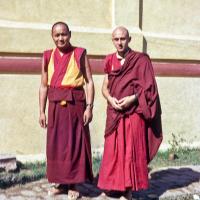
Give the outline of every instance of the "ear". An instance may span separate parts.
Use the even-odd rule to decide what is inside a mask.
[[[71,31],[69,31],[70,39],[71,37]]]
[[[130,35],[129,40],[129,42],[131,42],[131,38],[132,39]]]

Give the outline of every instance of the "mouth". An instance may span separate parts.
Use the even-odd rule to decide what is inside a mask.
[[[118,49],[123,49],[123,46],[118,46]]]
[[[123,50],[123,47],[119,47],[118,50]]]
[[[64,43],[58,43],[59,46],[64,46],[66,44]]]
[[[62,41],[58,41],[58,44],[64,44],[64,42]]]

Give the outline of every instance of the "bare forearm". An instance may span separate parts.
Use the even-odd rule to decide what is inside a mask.
[[[47,90],[48,90],[47,86],[42,86],[41,84],[39,91],[39,102],[40,114],[43,113],[45,113],[46,104],[47,98]]]
[[[87,104],[89,104],[93,105],[94,99],[94,94],[95,94],[93,81],[91,80],[87,83],[86,84],[86,92],[87,100]]]
[[[102,93],[105,99],[108,101],[112,98],[109,92],[109,90],[105,84],[102,88]]]

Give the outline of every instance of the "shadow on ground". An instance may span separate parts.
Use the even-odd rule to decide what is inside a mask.
[[[200,180],[200,173],[195,171],[190,168],[182,168],[178,169],[172,168],[168,168],[168,169],[156,171],[151,173],[150,184],[150,188],[147,190],[133,193],[133,197],[138,198],[142,197],[143,198],[148,199],[148,196],[155,195],[154,199],[157,199],[166,192],[171,189],[175,189],[174,190],[186,187],[194,182],[196,182]]]
[[[186,187],[194,182],[196,182],[200,180],[200,173],[195,171],[190,168],[181,168],[177,169],[173,168],[169,168],[167,169],[161,170],[154,172],[151,173],[151,177],[149,181],[150,185],[149,189],[137,192],[133,192],[133,199],[148,200],[152,199],[151,200],[155,199],[156,200],[170,189],[176,190]],[[79,186],[80,191],[84,196],[95,197],[99,196],[102,192],[101,190],[97,188],[97,177],[95,181],[92,186],[92,184],[87,183]],[[118,198],[121,194],[117,192],[111,192],[109,196],[113,198]]]

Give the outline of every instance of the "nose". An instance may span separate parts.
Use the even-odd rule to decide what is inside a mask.
[[[123,44],[122,43],[121,39],[119,39],[118,42],[119,45]]]
[[[62,35],[59,35],[58,39],[61,40],[63,39]]]

